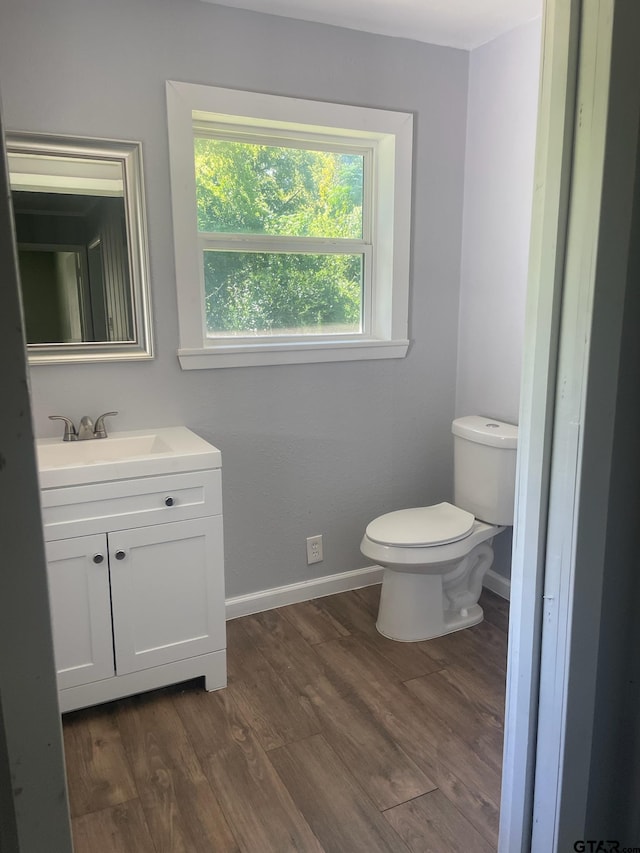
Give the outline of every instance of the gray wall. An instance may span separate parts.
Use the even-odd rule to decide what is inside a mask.
[[[520,384],[533,182],[541,41],[541,21],[537,20],[516,29],[470,53],[468,112],[466,142],[462,261],[457,370],[456,412],[457,416],[478,413],[513,423],[518,423]],[[512,539],[510,530],[495,539],[493,572],[510,577]]]
[[[59,412],[75,418],[116,408],[121,414],[112,423],[120,429],[184,423],[220,447],[223,453],[227,595],[242,594],[367,565],[358,548],[366,522],[383,511],[451,497],[451,420],[454,414],[468,67],[467,52],[225,8],[189,0],[3,0],[0,33],[0,84],[7,128],[139,140],[143,142],[157,358],[146,364],[35,367],[32,371],[33,403],[37,435],[58,434],[46,415]],[[410,351],[405,360],[181,372],[175,355],[178,343],[164,87],[166,78],[409,111],[415,114],[414,201]],[[319,533],[325,534],[325,562],[309,568],[306,564],[305,537]]]
[[[470,55],[468,115],[466,144],[461,294],[458,353],[456,411],[458,415],[479,413],[514,423],[518,422],[520,383],[533,183],[541,42],[541,21],[537,19],[473,51]]]

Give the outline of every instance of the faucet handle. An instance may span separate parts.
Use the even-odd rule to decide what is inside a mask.
[[[61,420],[65,422],[65,427],[63,437],[63,441],[75,441],[78,437],[75,426],[72,420],[64,416],[56,415],[50,415],[48,419],[55,420]]]
[[[118,411],[113,411],[111,412],[107,412],[102,414],[96,419],[94,427],[94,438],[106,438],[107,434],[104,419],[110,417],[118,415]]]

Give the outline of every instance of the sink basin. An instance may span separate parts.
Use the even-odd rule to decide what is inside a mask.
[[[47,444],[41,444],[38,448],[38,458],[41,469],[67,467],[71,465],[121,461],[128,459],[139,458],[159,453],[171,453],[171,447],[157,434],[121,437],[117,435],[105,439]]]
[[[51,488],[135,477],[221,467],[220,451],[185,427],[174,427],[145,430],[114,432],[106,439],[64,442],[60,439],[38,439],[36,445],[40,483],[42,488]]]

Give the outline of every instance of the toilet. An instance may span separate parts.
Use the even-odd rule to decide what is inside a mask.
[[[454,504],[444,502],[431,506],[405,509],[385,514],[373,520],[367,527],[360,546],[363,554],[385,569],[377,622],[377,630],[388,638],[408,642],[430,639],[469,627],[483,621],[483,611],[478,603],[484,577],[493,562],[492,539],[513,523],[517,442],[517,426],[475,415],[453,420],[454,452]]]

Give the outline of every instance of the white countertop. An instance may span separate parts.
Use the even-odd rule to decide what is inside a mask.
[[[40,485],[44,489],[189,471],[221,468],[221,454],[219,450],[184,426],[130,431],[113,431],[104,439],[64,442],[61,438],[36,440],[36,446]]]

